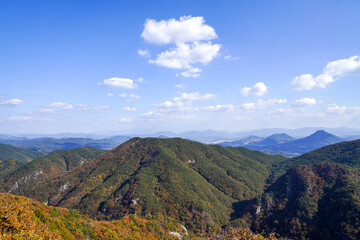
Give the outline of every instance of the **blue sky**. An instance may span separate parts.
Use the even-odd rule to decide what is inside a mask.
[[[43,133],[80,132],[135,133],[168,130],[177,132],[209,129],[235,131],[243,131],[262,128],[339,127],[359,128],[360,112],[360,13],[360,0],[333,1],[155,1],[94,1],[0,1],[0,133]]]

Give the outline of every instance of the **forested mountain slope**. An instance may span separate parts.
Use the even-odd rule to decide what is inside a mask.
[[[163,214],[180,220],[193,230],[208,230],[228,222],[233,203],[240,200],[252,198],[262,193],[266,180],[270,173],[269,168],[264,162],[268,161],[273,162],[279,161],[279,156],[269,156],[262,153],[266,158],[262,159],[257,152],[246,150],[237,151],[214,145],[207,145],[177,138],[171,139],[141,138],[134,138],[116,148],[101,155],[95,159],[51,179],[21,186],[14,188],[15,180],[7,181],[3,188],[6,191],[27,196],[52,205],[78,209],[83,213],[102,219],[117,219],[128,214],[151,215]],[[254,160],[251,153],[254,152]]]

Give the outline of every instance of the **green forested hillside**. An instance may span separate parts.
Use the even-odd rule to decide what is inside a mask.
[[[315,165],[295,167],[289,170],[265,191],[260,200],[254,203],[252,212],[256,216],[252,226],[253,230],[264,233],[269,232],[276,232],[278,236],[287,237],[294,239],[360,239],[360,175],[358,170],[340,164],[330,163],[320,163]]]
[[[21,162],[28,162],[35,159],[45,155],[44,153],[29,150],[20,148],[5,144],[0,143],[0,163],[6,161],[6,160],[15,159]]]
[[[218,145],[207,145],[178,138],[134,138],[108,152],[88,147],[63,151],[57,151],[28,163],[16,169],[16,164],[7,164],[11,170],[0,176],[0,190],[18,195],[23,195],[53,206],[75,209],[86,216],[102,220],[113,220],[125,218],[134,214],[144,217],[148,220],[155,216],[159,219],[170,219],[183,225],[197,236],[206,236],[213,239],[216,234],[231,239],[239,235],[257,237],[247,230],[227,228],[224,232],[222,227],[230,226],[237,227],[251,226],[253,230],[263,234],[275,233],[280,237],[289,237],[293,239],[359,239],[360,225],[360,193],[359,154],[360,140],[340,143],[325,147],[295,158],[287,159],[279,155],[270,155],[240,147],[222,147]],[[117,228],[110,224],[110,229]]]
[[[274,164],[274,168],[272,169],[272,173],[269,179],[270,184],[271,183],[283,174],[292,167],[302,165],[308,165],[315,164],[321,162],[331,162],[343,164],[360,169],[360,138],[359,140],[337,143],[332,145],[326,146],[308,153],[302,155],[298,157],[288,159],[284,161]]]
[[[4,163],[4,167],[11,168],[12,170],[3,171],[3,173],[0,177],[0,190],[5,191],[13,191],[18,188],[25,189],[38,183],[39,182],[55,177],[73,169],[95,158],[106,151],[88,147],[69,150],[62,150],[56,151],[50,154],[32,161],[26,164],[19,165],[10,161]]]
[[[210,231],[228,222],[233,203],[237,201],[252,198],[262,193],[269,171],[267,165],[260,163],[266,159],[260,160],[259,156],[251,158],[251,154],[245,150],[247,156],[240,154],[241,150],[237,152],[220,146],[210,146],[199,143],[177,138],[173,139],[134,138],[116,148],[101,155],[95,159],[54,178],[40,181],[33,185],[29,184],[24,187],[20,185],[16,189],[12,188],[12,193],[24,195],[57,206],[75,208],[88,215],[103,219],[116,219],[128,214],[151,215],[163,214],[181,220],[186,226],[195,231],[205,230]],[[14,179],[4,185],[3,190],[8,191],[13,185]],[[267,156],[268,161],[273,162],[278,161],[279,157]]]

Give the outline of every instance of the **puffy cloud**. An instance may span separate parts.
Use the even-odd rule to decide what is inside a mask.
[[[108,97],[112,97],[113,95],[113,93],[108,93],[106,94]]]
[[[266,101],[263,101],[259,99],[256,103],[244,103],[240,106],[244,109],[250,111],[250,110],[261,109],[271,106],[279,104],[284,104],[288,101],[286,99],[282,99],[274,98],[275,99],[270,99]]]
[[[354,56],[347,59],[342,59],[338,60],[328,63],[321,74],[317,76],[313,76],[312,74],[303,74],[294,78],[291,84],[294,85],[295,89],[300,91],[303,90],[310,90],[316,87],[325,88],[327,84],[333,82],[337,78],[350,75],[356,75],[360,74],[360,56]]]
[[[46,105],[46,107],[55,109],[59,109],[68,110],[73,109],[73,106],[70,104],[68,104],[64,102],[54,102],[48,105]]]
[[[125,98],[127,102],[129,102],[134,101],[140,99],[140,96],[133,94],[129,94],[123,93],[118,95],[120,96],[118,97]]]
[[[94,110],[98,111],[105,110],[109,109],[110,107],[105,105],[103,106],[90,106],[86,104],[79,104],[77,107],[78,110],[81,111],[90,110]]]
[[[325,74],[322,74],[316,77],[310,74],[304,74],[297,77],[292,81],[292,85],[294,85],[296,90],[300,90],[298,91],[305,90],[310,90],[315,87],[318,87],[325,88],[327,84],[332,82],[334,81],[333,77]]]
[[[132,107],[134,108],[130,107],[123,107],[122,110],[124,111],[131,112],[135,112],[136,110],[136,108]]]
[[[9,99],[7,100],[0,96],[0,106],[17,106],[23,103],[23,101],[19,99]]]
[[[126,78],[122,78],[112,77],[114,78],[105,79],[102,84],[109,86],[121,88],[133,89],[137,88],[137,84],[134,84],[134,81],[131,79]]]
[[[297,106],[311,106],[316,104],[317,102],[315,98],[308,98],[307,97],[300,99],[296,100],[294,104],[292,105]]]
[[[184,16],[177,20],[173,19],[157,21],[151,19],[147,19],[141,36],[148,42],[161,45],[168,44],[173,44],[176,46],[158,54],[156,59],[150,59],[149,63],[173,69],[187,69],[179,75],[186,77],[198,77],[202,70],[194,66],[194,64],[205,64],[210,62],[217,56],[221,46],[220,44],[212,44],[211,40],[217,38],[215,31],[211,26],[205,24],[203,17],[198,17]]]
[[[24,116],[20,117],[8,117],[7,120],[10,121],[26,121],[33,120],[33,117],[29,116]]]
[[[139,49],[138,50],[138,55],[144,57],[148,58],[149,56],[150,58],[150,54],[148,50],[149,49],[143,49],[145,50]]]
[[[207,106],[200,108],[203,110],[215,112],[231,112],[235,110],[235,106],[232,104],[226,104],[224,105]]]
[[[145,23],[144,29],[141,35],[147,42],[162,45],[164,44],[189,42],[205,40],[209,40],[217,38],[215,31],[211,26],[205,24],[204,18],[202,17],[182,16],[179,20],[173,19],[157,21],[152,19],[147,19]]]
[[[241,91],[241,94],[245,96],[253,95],[258,96],[262,96],[267,92],[268,88],[263,82],[257,82],[252,88],[248,87],[244,87]]]
[[[331,76],[343,76],[347,75],[360,74],[360,57],[358,56],[353,56],[347,59],[342,59],[328,63],[324,70],[324,73]]]
[[[213,44],[209,42],[205,43],[194,42],[193,44],[179,44],[176,48],[165,51],[159,54],[155,60],[149,60],[149,63],[157,64],[157,65],[175,69],[193,69],[192,65],[197,63],[201,63],[205,64],[212,61],[214,57],[217,56],[220,49],[220,44]],[[200,72],[198,68],[194,68],[199,72]]]

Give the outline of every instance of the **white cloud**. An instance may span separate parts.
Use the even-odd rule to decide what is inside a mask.
[[[244,103],[241,105],[243,109],[250,111],[250,110],[254,110],[256,108],[256,104],[254,103]]]
[[[176,46],[157,54],[157,59],[150,59],[149,63],[173,69],[183,69],[187,70],[179,74],[185,77],[198,77],[202,71],[199,67],[194,67],[194,64],[205,64],[211,62],[219,53],[221,46],[220,44],[213,44],[210,40],[217,38],[215,31],[211,26],[205,24],[203,17],[198,17],[184,16],[177,20],[173,19],[157,21],[151,19],[147,19],[141,36],[148,42],[161,45],[172,44]]]
[[[140,96],[133,94],[129,94],[123,93],[118,95],[120,96],[118,97],[125,98],[127,102],[129,102],[134,101],[140,99]]]
[[[102,84],[109,86],[121,88],[133,89],[137,88],[137,84],[134,84],[134,81],[130,79],[126,78],[122,78],[112,77],[114,78],[105,79]]]
[[[236,57],[235,57],[229,54],[229,55],[224,56],[224,59],[227,60],[237,60],[240,58]]]
[[[157,21],[152,19],[147,19],[145,23],[144,29],[141,36],[148,42],[157,44],[162,45],[162,44],[179,43],[198,41],[215,39],[217,36],[214,29],[210,26],[205,24],[204,18],[202,17],[182,16],[179,20],[173,19]]]
[[[317,102],[318,101],[314,98],[308,98],[307,97],[300,99],[296,100],[294,104],[292,105],[297,106],[311,106],[316,104]]]
[[[215,98],[216,96],[215,94],[207,93],[203,95],[199,95],[201,94],[197,92],[192,92],[194,93],[181,93],[180,97],[176,97],[171,101],[166,101],[163,103],[156,105],[157,106],[163,108],[183,108],[187,106],[191,106],[193,101],[200,101],[209,100]]]
[[[182,84],[176,84],[175,87],[178,88],[186,88],[186,86]]]
[[[145,50],[139,49],[138,50],[138,55],[144,57],[148,58],[149,56],[150,58],[150,54],[148,50],[149,49],[143,49]]]
[[[342,114],[344,113],[349,109],[345,106],[339,106],[336,104],[328,104],[326,111],[326,112],[331,113],[338,114]]]
[[[0,95],[0,106],[17,106],[23,103],[23,101],[19,99],[10,99],[6,100],[2,97]]]
[[[46,105],[46,107],[55,109],[59,109],[68,110],[73,109],[73,106],[70,104],[68,104],[64,102],[54,102],[48,105]]]
[[[207,93],[202,95],[196,91],[192,93],[181,93],[179,97],[174,97],[172,100],[166,101],[160,104],[154,105],[157,109],[156,110],[141,114],[141,116],[149,120],[154,121],[164,120],[169,119],[177,121],[181,119],[187,120],[192,119],[200,120],[195,116],[190,116],[184,115],[185,113],[196,112],[200,109],[192,106],[194,101],[204,101],[216,98],[216,94]]]
[[[29,116],[24,116],[20,117],[8,117],[7,120],[10,121],[26,121],[33,120],[33,117]]]
[[[122,110],[124,111],[131,112],[135,112],[136,110],[136,108],[132,107],[134,108],[130,107],[123,107]]]
[[[108,97],[112,97],[113,95],[113,93],[108,93],[106,94]]]
[[[275,99],[270,99],[266,101],[263,101],[259,99],[256,103],[244,103],[240,106],[244,109],[250,111],[250,110],[261,109],[271,106],[279,104],[284,104],[288,101],[286,99],[282,99],[274,98]]]
[[[278,108],[280,109],[276,109],[272,111],[269,111],[268,114],[275,115],[273,114],[278,115],[283,115],[288,114],[294,112],[292,111],[294,110],[290,109]]]
[[[100,111],[109,109],[110,107],[105,105],[103,106],[90,106],[86,104],[79,104],[77,107],[78,110],[81,111],[91,110]]]
[[[252,88],[248,87],[244,87],[241,91],[241,94],[245,96],[253,95],[258,96],[262,96],[267,92],[268,88],[263,82],[257,82]]]
[[[123,123],[127,123],[131,122],[131,119],[129,118],[122,118],[118,120],[118,122]]]
[[[315,77],[311,74],[303,74],[294,78],[291,84],[294,85],[295,89],[300,91],[303,90],[310,90],[316,87],[325,88],[327,84],[331,83],[337,78],[352,75],[356,75],[360,74],[360,56],[354,56],[347,59],[342,59],[338,60],[328,63],[321,74]]]
[[[200,108],[203,110],[215,112],[231,112],[235,110],[235,106],[232,104],[226,104],[224,105],[207,106]]]
[[[198,63],[207,64],[205,63],[212,62],[213,58],[217,56],[220,49],[220,44],[212,44],[211,42],[203,43],[195,42],[191,44],[180,44],[175,48],[160,53],[155,60],[149,60],[149,63],[155,64],[166,67],[176,69],[193,69],[192,65]]]
[[[346,107],[348,106],[338,106],[338,105],[334,103],[332,104],[328,104],[326,110],[327,113],[334,114],[345,114],[349,116],[354,115],[352,116],[360,114],[360,106]]]
[[[196,68],[191,68],[188,70],[183,72],[182,71],[180,75],[184,77],[193,77],[195,78],[200,76],[200,72],[202,72],[202,69]]]
[[[141,77],[137,79],[136,82],[142,83],[146,81],[145,80],[143,77]]]

